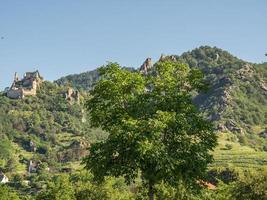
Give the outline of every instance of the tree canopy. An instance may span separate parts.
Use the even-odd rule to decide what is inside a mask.
[[[144,184],[148,185],[150,199],[153,199],[153,193],[154,185],[162,181],[166,182],[170,184],[175,184],[182,180],[188,183],[199,179],[212,159],[209,151],[215,147],[216,143],[216,136],[210,123],[204,119],[202,115],[197,111],[196,107],[192,102],[192,96],[195,91],[201,91],[207,87],[203,79],[203,75],[198,69],[190,69],[187,65],[178,63],[168,62],[160,62],[155,65],[155,69],[145,76],[137,72],[130,72],[121,68],[117,63],[110,63],[106,66],[100,69],[100,73],[104,78],[96,85],[91,93],[92,97],[87,103],[88,108],[91,114],[91,125],[94,127],[100,127],[109,133],[107,140],[93,144],[90,149],[90,154],[85,160],[86,168],[92,171],[97,180],[104,180],[105,176],[125,177],[126,181],[130,182],[137,178],[140,171]]]

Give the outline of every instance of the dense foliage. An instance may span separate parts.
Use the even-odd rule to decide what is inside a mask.
[[[97,69],[91,71],[85,72],[78,74],[69,75],[61,78],[55,81],[58,85],[67,85],[75,88],[84,90],[88,91],[92,89],[95,84],[101,79],[101,77]],[[125,67],[123,67],[129,71],[135,71],[134,68]]]
[[[90,71],[79,74],[71,75],[69,75],[65,77],[63,77],[55,81],[57,84],[62,85],[69,85],[73,87],[82,89],[87,90],[93,89],[92,88],[93,86],[100,78],[99,74],[97,70],[92,70],[94,71]]]
[[[131,182],[138,177],[139,169],[144,183],[148,185],[150,199],[153,199],[153,194],[154,186],[162,181],[175,185],[182,180],[186,183],[190,182],[194,182],[201,177],[212,157],[209,152],[216,146],[216,137],[213,131],[211,124],[200,115],[192,102],[192,93],[200,91],[204,89],[206,85],[203,81],[203,75],[198,69],[190,69],[187,65],[171,62],[161,62],[156,65],[153,73],[147,76],[121,69],[119,65],[112,63],[100,69],[101,74],[103,77],[94,88],[91,92],[92,97],[87,104],[90,114],[91,123],[93,127],[99,127],[110,133],[106,141],[93,144],[90,148],[90,154],[85,161],[87,169],[90,169],[98,180],[102,179],[106,176],[121,176],[125,177],[126,181]]]
[[[53,199],[58,200],[115,200],[119,199],[124,200],[147,200],[147,190],[142,186],[140,182],[136,182],[134,185],[127,186],[122,178],[117,178],[117,179],[109,177],[103,182],[101,184],[94,182],[92,174],[82,171],[68,175],[56,175],[50,179],[45,181],[47,187],[42,189],[42,191],[32,196],[22,195],[8,187],[9,186],[0,185],[0,200],[47,200]],[[174,187],[168,184],[160,183],[155,186],[155,200],[174,200],[178,199],[183,200],[238,200],[242,199],[247,200],[266,200],[267,198],[266,188],[267,182],[267,175],[266,171],[259,171],[261,172],[245,173],[239,174],[237,179],[226,183],[219,179],[215,189],[209,189],[203,186],[198,190],[188,187],[181,182],[176,186]]]
[[[16,194],[17,193],[13,191],[8,187],[0,184],[0,200],[20,200],[19,196]]]

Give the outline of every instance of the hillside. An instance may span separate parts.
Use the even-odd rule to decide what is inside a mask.
[[[61,86],[70,86],[81,90],[90,91],[94,85],[100,78],[98,71],[97,70],[94,70],[86,72],[79,74],[68,75],[64,77],[59,78],[58,80],[54,81],[55,83]],[[134,71],[135,70],[134,68],[126,67],[124,68],[130,71]]]
[[[76,88],[87,90],[87,91],[91,89],[95,83],[99,80],[99,75],[97,71],[98,70],[92,70],[94,71],[90,71],[79,74],[69,75],[61,78],[55,81],[58,85],[69,85]]]
[[[4,93],[0,93],[0,135],[1,139],[0,148],[0,170],[12,179],[11,186],[16,188],[17,179],[31,182],[28,186],[23,185],[19,187],[21,192],[31,193],[44,187],[44,180],[48,180],[54,174],[76,171],[82,168],[81,159],[88,153],[87,148],[91,143],[105,139],[107,134],[100,130],[90,129],[89,114],[83,106],[89,96],[90,90],[100,78],[98,72],[94,71],[63,77],[53,83],[44,81],[35,95],[26,97],[22,99],[10,99]],[[252,168],[257,169],[267,165],[267,98],[267,63],[255,64],[238,59],[227,52],[217,48],[202,47],[179,55],[162,56],[157,62],[167,60],[186,63],[191,67],[200,68],[205,74],[206,79],[209,83],[210,87],[207,93],[197,94],[194,100],[199,109],[214,123],[219,135],[219,144],[214,153],[215,162],[209,168],[227,167],[242,169]],[[153,63],[149,57],[138,70],[143,73],[149,73],[153,68]],[[79,100],[71,97],[67,97],[71,87],[77,89],[79,96]],[[134,68],[126,68],[131,72]]]
[[[195,101],[199,108],[206,114],[208,118],[216,124],[216,128],[221,132],[232,132],[236,137],[236,141],[243,145],[247,145],[257,149],[262,150],[267,148],[267,140],[262,137],[267,123],[267,69],[266,64],[255,64],[244,61],[219,48],[206,46],[201,47],[179,55],[162,56],[158,61],[168,60],[185,63],[192,67],[200,68],[204,73],[210,85],[210,89],[207,93],[196,96]],[[89,91],[92,86],[99,78],[98,74],[95,71],[83,73],[79,75],[70,75],[57,80],[56,83],[69,85]]]
[[[80,163],[82,157],[87,154],[87,148],[91,142],[104,139],[105,135],[102,131],[91,129],[87,119],[88,114],[84,109],[83,104],[87,96],[87,93],[80,93],[80,98],[79,102],[75,101],[71,99],[67,99],[65,95],[68,88],[63,86],[58,86],[54,83],[44,82],[38,91],[36,96],[30,96],[23,99],[9,99],[3,94],[0,95],[0,135],[1,139],[0,148],[0,167],[7,175],[12,174],[16,174],[27,175],[29,171],[30,174],[35,172],[40,173],[45,170],[52,173],[60,172],[73,169],[76,162]],[[29,169],[31,163],[34,168],[33,171]]]
[[[195,100],[200,109],[204,111],[211,120],[215,122],[219,131],[224,132],[230,132],[236,135],[240,143],[258,148],[262,150],[266,144],[266,139],[260,137],[260,133],[266,128],[267,118],[266,80],[267,68],[263,65],[254,64],[238,59],[227,52],[217,48],[202,47],[189,52],[185,53],[180,56],[176,56],[176,60],[187,63],[190,67],[197,67],[203,70],[211,87],[207,94],[200,94]]]

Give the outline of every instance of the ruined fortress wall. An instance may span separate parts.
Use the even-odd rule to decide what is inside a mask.
[[[19,80],[18,77],[17,73],[15,73],[14,81],[11,87],[6,93],[7,97],[14,99],[24,98],[26,96],[34,96],[37,94],[37,90],[40,86],[42,83],[42,76],[41,78],[38,71],[34,72],[27,72],[23,78],[24,79]]]
[[[36,94],[36,89],[26,89],[20,88],[18,89],[11,89],[7,91],[7,97],[12,98],[10,99],[15,99],[24,98],[26,96],[35,96]]]
[[[35,96],[36,94],[36,90],[34,89],[22,89],[23,96]]]
[[[23,97],[23,93],[22,89],[10,89],[12,90],[8,90],[7,93],[7,97],[12,98],[10,99],[15,99],[22,98]]]

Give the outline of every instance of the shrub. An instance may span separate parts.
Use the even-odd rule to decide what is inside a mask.
[[[246,200],[266,200],[267,198],[267,172],[265,171],[266,172],[262,172],[246,174],[245,177],[241,178],[240,180],[236,182],[231,192],[233,196],[236,200],[241,200],[239,199]]]
[[[226,150],[230,150],[234,147],[230,144],[225,144],[225,148]]]

